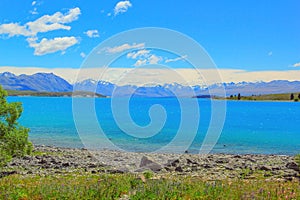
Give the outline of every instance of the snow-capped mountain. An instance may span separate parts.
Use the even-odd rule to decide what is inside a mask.
[[[27,90],[36,91],[59,92],[73,91],[73,87],[75,91],[84,91],[95,92],[107,96],[130,96],[132,95],[136,97],[185,97],[219,95],[223,94],[222,88],[225,88],[226,96],[235,95],[239,93],[244,96],[269,94],[284,93],[292,93],[300,92],[300,81],[294,81],[292,82],[284,80],[276,80],[269,82],[260,82],[218,83],[208,86],[196,85],[191,87],[182,85],[177,83],[158,85],[147,85],[140,87],[133,85],[128,85],[118,86],[112,83],[104,81],[97,81],[92,79],[88,79],[74,84],[72,85],[65,80],[52,73],[38,73],[31,75],[22,75],[16,76],[15,74],[8,72],[0,73],[0,85],[9,90]]]
[[[72,85],[68,83],[68,82],[52,73],[38,73],[31,75],[26,75],[24,74],[17,76],[15,74],[8,72],[3,72],[5,73],[0,73],[0,84],[4,89],[11,90],[21,90],[36,91],[57,92],[68,92],[73,90],[73,89]]]
[[[283,93],[296,92],[300,92],[300,81],[293,81],[293,82],[282,80],[277,80],[269,82],[259,82],[251,83],[253,82],[225,83],[219,83],[208,86],[204,86],[198,85],[190,87],[181,85],[177,83],[167,84],[163,85],[151,86],[139,87],[130,85],[122,86],[117,86],[111,83],[101,81],[97,83],[97,81],[91,80],[87,80],[77,84],[81,85],[79,86],[80,90],[95,91],[95,87],[96,88],[96,92],[107,96],[112,96],[113,92],[115,96],[127,96],[133,94],[137,97],[173,97],[175,96],[182,97],[201,96],[214,95],[218,96],[223,94],[222,88],[224,88],[227,96],[234,95],[240,93],[245,96],[256,95],[270,94]],[[90,90],[91,87],[94,90]]]

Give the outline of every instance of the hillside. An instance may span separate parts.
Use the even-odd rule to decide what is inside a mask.
[[[41,96],[50,97],[69,97],[73,96],[78,97],[99,97],[97,98],[106,97],[100,94],[89,92],[84,91],[68,92],[45,92],[27,91],[21,91],[13,90],[9,90],[7,91],[9,96],[36,96],[43,97]]]
[[[245,96],[241,96],[241,98],[240,100],[260,101],[300,101],[300,92],[298,93],[291,93],[275,94],[259,95]],[[238,100],[238,96],[236,95],[234,96],[232,96],[225,99],[229,100]],[[291,94],[293,94],[294,98],[292,100],[291,98]]]

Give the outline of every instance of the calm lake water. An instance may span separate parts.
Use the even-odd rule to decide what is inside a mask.
[[[225,124],[217,144],[212,151],[214,153],[243,153],[264,154],[285,154],[292,155],[300,152],[300,103],[288,102],[266,102],[228,101]],[[155,104],[160,104],[165,108],[167,115],[166,122],[162,130],[154,136],[149,138],[137,138],[124,133],[117,125],[113,116],[111,108],[111,99],[102,98],[104,99],[96,99],[95,105],[97,117],[101,126],[107,137],[113,144],[125,150],[132,151],[152,151],[166,145],[175,137],[180,125],[181,112],[178,100],[174,98],[137,98],[131,100],[129,108],[132,118],[137,125],[144,126],[150,123],[150,119],[148,113],[150,107]],[[35,144],[53,145],[64,147],[84,147],[78,133],[73,119],[72,108],[72,98],[64,97],[55,98],[53,97],[8,97],[9,101],[18,101],[23,103],[24,112],[20,120],[21,124],[30,128],[30,139]],[[189,152],[198,153],[208,128],[211,116],[211,104],[210,100],[199,99],[198,102],[200,109],[200,119],[199,128],[193,142],[189,147]],[[90,119],[82,119],[88,128],[89,127]],[[190,123],[194,123],[194,116],[189,116]],[[190,99],[184,99],[181,101],[190,101]],[[89,140],[93,143],[93,137]],[[184,133],[188,136],[189,132]]]

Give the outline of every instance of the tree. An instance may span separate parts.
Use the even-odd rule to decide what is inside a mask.
[[[298,98],[300,101],[300,94],[298,94]]]
[[[292,93],[290,97],[290,100],[294,100],[294,94]]]
[[[8,103],[6,99],[8,93],[0,86],[0,166],[2,166],[8,162],[14,157],[20,157],[31,153],[33,147],[32,143],[28,139],[28,135],[29,129],[19,125],[17,121],[21,115],[23,110],[22,104],[18,102]]]
[[[238,100],[241,100],[241,94],[239,92],[238,96]]]

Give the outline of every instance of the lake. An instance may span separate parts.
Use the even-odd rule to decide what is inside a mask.
[[[261,102],[239,101],[226,101],[227,108],[224,126],[218,141],[211,153],[258,154],[283,154],[292,155],[300,153],[300,103],[292,102]],[[182,112],[180,108],[180,102],[184,102],[187,106],[192,105],[189,101],[197,101],[200,111],[200,122],[197,121],[197,117],[190,115],[188,111],[184,117],[191,125],[196,123],[199,127],[195,133],[191,133],[189,129],[183,130],[183,134],[186,138],[193,138],[192,143],[187,148],[190,153],[198,153],[210,124],[211,116],[211,101],[207,99],[187,99],[165,98],[132,98],[129,103],[129,112],[133,120],[138,126],[147,126],[151,121],[148,112],[152,105],[160,105],[164,107],[167,116],[163,128],[151,137],[146,138],[133,136],[147,133],[147,127],[139,132],[132,130],[133,134],[126,134],[131,124],[127,121],[121,122],[122,128],[119,127],[114,116],[114,112],[111,108],[111,99],[107,98],[96,98],[95,103],[96,117],[107,139],[117,147],[126,151],[143,152],[154,151],[169,144],[176,135],[180,127],[181,118]],[[30,128],[30,139],[34,144],[43,145],[52,145],[62,147],[71,147],[80,148],[84,147],[81,139],[88,140],[88,143],[100,148],[103,147],[97,143],[103,138],[97,135],[98,129],[94,129],[90,118],[85,115],[84,110],[78,116],[84,116],[80,119],[81,129],[86,126],[86,135],[82,132],[79,134],[75,125],[72,110],[72,98],[66,97],[8,97],[9,102],[18,101],[23,103],[24,111],[22,116],[19,122],[23,125]],[[181,137],[182,144],[179,142],[172,146],[176,154],[176,148],[182,145],[186,145]],[[149,132],[153,131],[150,126]],[[192,137],[188,134],[195,134]],[[195,108],[191,107],[191,112]]]

